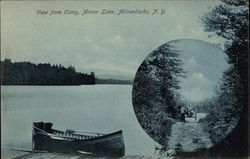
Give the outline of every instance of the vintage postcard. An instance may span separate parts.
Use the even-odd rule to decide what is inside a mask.
[[[193,0],[139,1],[135,0],[125,1],[1,1],[1,159],[14,158],[18,159],[45,158],[126,158],[130,159],[141,158],[248,158],[248,88],[249,2],[245,0],[215,0],[211,1]]]

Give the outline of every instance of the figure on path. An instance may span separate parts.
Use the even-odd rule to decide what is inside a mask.
[[[181,121],[184,122],[185,122],[185,117],[188,112],[186,107],[181,107]]]

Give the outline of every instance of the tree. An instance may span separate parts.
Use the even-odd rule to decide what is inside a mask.
[[[95,84],[95,76],[93,71],[90,75],[78,72],[76,72],[74,67],[71,65],[67,68],[66,68],[61,65],[57,66],[48,64],[41,64],[41,63],[37,65],[29,62],[16,62],[12,63],[10,59],[6,59],[3,61],[1,61],[2,72],[2,76],[1,83],[5,85],[70,85],[91,84]]]
[[[228,60],[229,64],[232,64],[234,68],[238,70],[241,78],[243,80],[244,86],[247,86],[248,62],[248,51],[249,37],[248,33],[249,19],[248,21],[249,15],[249,2],[246,0],[223,0],[224,3],[216,7],[210,12],[201,18],[205,27],[205,31],[212,32],[226,40],[225,51],[228,56]]]
[[[237,156],[247,156],[247,125],[248,89],[248,53],[249,37],[248,33],[249,19],[248,21],[249,13],[249,2],[246,0],[222,0],[223,3],[214,8],[212,11],[206,14],[201,19],[204,25],[206,31],[215,33],[216,35],[225,39],[225,52],[228,56],[228,62],[231,66],[224,74],[222,81],[220,85],[220,91],[218,96],[221,106],[223,106],[226,115],[233,119],[238,111],[242,109],[241,117],[236,127],[230,135],[223,141],[212,149],[212,152],[219,153],[222,155],[229,155],[230,157]]]
[[[152,52],[151,55],[153,59],[152,60],[148,60],[149,66],[152,67],[152,73],[151,71],[152,76],[156,79],[152,79],[158,81],[160,93],[161,97],[162,97],[163,109],[166,112],[173,118],[177,118],[178,114],[178,105],[175,97],[178,96],[176,90],[180,89],[179,82],[180,84],[179,78],[181,77],[185,77],[185,72],[182,66],[182,62],[179,58],[179,56],[178,51],[174,50],[169,44],[164,44],[157,49]]]
[[[179,82],[179,77],[184,77],[184,71],[182,67],[182,63],[178,56],[179,56],[178,52],[172,48],[169,44],[164,44],[152,52],[142,63],[138,69],[134,80],[132,96],[134,109],[138,120],[140,124],[147,133],[157,142],[163,146],[167,146],[168,140],[171,133],[171,128],[175,121],[174,119],[178,119],[180,117],[179,113],[179,109],[180,103],[177,101],[179,97],[176,90],[180,89]]]

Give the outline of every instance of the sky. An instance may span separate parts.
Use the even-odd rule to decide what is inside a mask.
[[[66,67],[70,65],[75,66],[76,71],[95,72],[98,77],[104,74],[118,74],[133,79],[138,68],[147,55],[161,45],[170,41],[178,39],[196,39],[211,43],[223,43],[223,40],[215,36],[210,37],[211,33],[203,32],[204,28],[200,20],[201,16],[208,12],[221,2],[217,1],[158,1],[154,2],[146,1],[142,2],[128,1],[119,1],[121,2],[109,1],[104,2],[96,1],[38,1],[36,2],[1,1],[1,60],[9,58],[13,61],[30,61],[34,63],[42,63],[61,64]],[[104,14],[92,15],[94,14],[76,16],[63,14],[59,15],[45,15],[37,14],[37,10],[52,11],[59,10],[64,11],[64,9],[81,12],[85,9],[92,10],[114,10],[117,14],[120,9],[146,9],[152,12],[156,9],[165,9],[166,14],[162,15],[144,15],[132,14],[120,15]],[[194,88],[188,87],[186,91],[188,92]],[[218,58],[214,56],[210,60]],[[206,82],[201,85],[205,86]]]
[[[189,38],[202,40],[213,43],[217,43],[222,40],[215,37],[208,38],[209,33],[203,32],[203,27],[198,17],[203,15],[220,2],[214,1],[184,1],[132,2],[127,1],[115,2],[81,1],[64,2],[60,1],[28,2],[6,1],[1,3],[1,59],[9,58],[13,61],[30,61],[36,63],[46,63],[61,64],[65,66],[74,65],[77,71],[94,71],[98,74],[104,72],[118,73],[134,77],[137,69],[145,57],[153,50],[163,44],[171,40]],[[36,10],[43,10],[47,11],[54,10],[60,10],[64,11],[64,9],[81,11],[85,9],[93,10],[112,9],[118,11],[121,9],[147,9],[151,11],[157,8],[160,9],[166,9],[166,14],[153,16],[147,15],[86,15],[82,16],[64,15],[56,15],[52,16],[46,15],[38,15]]]
[[[181,95],[181,100],[187,104],[193,106],[202,101],[215,97],[216,93],[215,92],[216,88],[221,80],[224,72],[229,68],[229,64],[227,62],[227,55],[221,50],[220,46],[199,40],[191,39],[181,39],[168,42],[160,47],[164,49],[166,45],[169,50],[178,54],[177,58],[181,61],[179,67],[183,68],[183,73],[184,77],[181,77],[172,72],[172,76],[178,81],[179,81],[178,86],[180,86],[180,89],[176,89],[177,93]],[[150,66],[149,60],[154,63],[154,60],[160,57],[162,52],[156,49],[147,56],[145,59]],[[150,67],[150,72],[149,74],[153,80],[158,80],[155,67]],[[169,71],[170,67],[166,66],[166,70],[164,71]],[[136,78],[139,78],[140,72]],[[172,58],[167,57],[171,60]],[[159,53],[159,55],[154,53]],[[163,80],[159,82],[164,82]],[[147,83],[150,84],[151,82]]]
[[[217,46],[203,41],[190,39],[186,39],[182,40],[173,41],[169,42],[170,46],[172,46],[174,50],[177,50],[179,54],[179,58],[180,58],[183,64],[182,66],[184,69],[186,77],[184,78],[179,78],[180,82],[181,89],[179,91],[185,101],[192,102],[199,102],[211,98],[215,96],[215,90],[218,84],[222,77],[223,73],[230,65],[226,62],[227,58],[226,54]]]

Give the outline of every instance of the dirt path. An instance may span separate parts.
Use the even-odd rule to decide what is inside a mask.
[[[211,146],[212,146],[211,140],[210,140],[208,132],[204,131],[203,124],[201,123],[199,123],[194,120],[195,121],[189,122],[185,122],[187,123],[181,122],[177,122],[173,125],[171,135],[168,144],[169,152],[173,154],[174,153],[176,152],[174,151],[179,149],[179,150],[187,152],[194,151],[195,149],[202,148],[207,148]],[[201,119],[200,118],[201,115],[205,116],[202,114],[197,114],[197,119]],[[192,119],[188,120],[191,121],[191,120]]]

